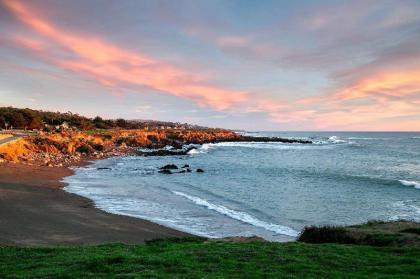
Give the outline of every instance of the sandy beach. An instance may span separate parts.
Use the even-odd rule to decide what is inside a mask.
[[[159,238],[188,236],[188,234],[153,223],[148,221],[130,217],[110,214],[95,208],[91,200],[63,191],[64,183],[60,182],[63,177],[71,175],[72,171],[67,168],[57,168],[21,165],[22,164],[2,164],[0,168],[0,245],[21,245],[25,246],[38,245],[69,245],[115,243],[115,242],[133,244]]]

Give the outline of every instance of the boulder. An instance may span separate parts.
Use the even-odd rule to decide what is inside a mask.
[[[169,170],[178,169],[178,167],[174,164],[170,164],[166,165],[160,168],[160,170]]]
[[[168,169],[163,169],[158,171],[160,172],[158,173],[167,174],[172,174],[172,171]]]
[[[204,170],[199,168],[199,169],[196,170],[196,172],[201,173],[205,172],[204,171]]]
[[[183,167],[182,165],[182,168],[187,168],[191,167],[187,164],[186,163]]]

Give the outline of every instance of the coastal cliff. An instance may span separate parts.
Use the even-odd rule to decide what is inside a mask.
[[[5,161],[16,162],[28,164],[52,166],[68,166],[74,164],[82,159],[100,158],[110,156],[129,154],[134,154],[138,148],[161,148],[169,145],[180,149],[184,143],[199,143],[214,142],[220,140],[235,140],[239,138],[239,135],[231,131],[215,129],[197,130],[178,130],[174,129],[162,131],[157,130],[153,131],[139,130],[106,130],[90,132],[68,132],[40,133],[29,135],[8,143],[0,145],[0,160]]]
[[[223,142],[272,142],[293,143],[310,144],[310,141],[279,138],[243,136],[233,131],[221,129],[178,129],[156,130],[131,130],[110,129],[106,130],[82,131],[43,132],[28,134],[11,142],[0,145],[0,161],[7,162],[23,163],[31,165],[52,166],[60,167],[65,166],[70,166],[75,164],[83,159],[98,159],[111,156],[138,154],[139,155],[145,155],[137,150],[140,148],[147,148],[159,150],[159,151],[152,154],[159,155],[172,155],[173,152],[177,155],[186,154],[186,149],[183,150],[184,145],[193,144],[199,144]],[[160,150],[166,146],[170,146],[177,151],[168,151]]]

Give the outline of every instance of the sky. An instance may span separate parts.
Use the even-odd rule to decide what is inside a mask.
[[[189,123],[222,128],[254,130],[420,131],[420,0],[345,1],[219,0],[88,0],[0,0],[0,106],[12,106],[65,112],[70,111],[92,117],[99,115],[106,118],[150,119]]]

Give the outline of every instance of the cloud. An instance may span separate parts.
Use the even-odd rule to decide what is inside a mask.
[[[213,47],[226,58],[235,57],[239,70],[244,66],[257,68],[259,64],[268,65],[274,71],[267,74],[275,79],[277,73],[298,74],[292,78],[318,87],[317,81],[311,83],[309,72],[315,72],[327,81],[328,87],[315,93],[313,97],[298,98],[294,88],[301,86],[279,76],[279,80],[287,82],[278,93],[270,83],[270,93],[230,89],[211,83],[212,77],[198,71],[188,70],[165,62],[141,52],[122,47],[94,34],[69,32],[43,17],[28,2],[0,0],[6,8],[28,28],[26,33],[15,32],[7,42],[26,50],[47,63],[94,81],[105,88],[120,92],[126,89],[142,92],[149,89],[188,100],[200,106],[225,112],[215,114],[213,118],[245,115],[251,120],[255,115],[264,116],[280,127],[295,127],[299,129],[339,129],[364,130],[368,129],[397,130],[399,123],[402,130],[416,129],[420,127],[420,19],[415,2],[405,1],[392,6],[392,2],[363,1],[325,6],[320,6],[291,18],[284,19],[264,28],[250,30],[230,28],[227,24],[218,29],[204,24],[194,25],[182,20],[187,35],[206,44],[206,48]],[[243,83],[255,88],[262,84],[252,84],[253,80],[247,80]],[[145,113],[150,109],[146,106],[136,108]],[[239,73],[225,73],[228,80]],[[217,60],[223,64],[226,60]]]
[[[247,94],[236,90],[227,89],[212,85],[207,82],[207,77],[199,74],[187,72],[177,67],[140,53],[129,50],[112,44],[103,39],[93,36],[73,34],[60,29],[38,15],[28,6],[19,1],[3,1],[2,3],[22,22],[37,34],[31,37],[15,37],[14,43],[31,51],[46,61],[62,68],[88,77],[105,86],[112,87],[136,86],[148,88],[190,100],[202,106],[208,106],[218,110],[225,110],[247,99]]]

